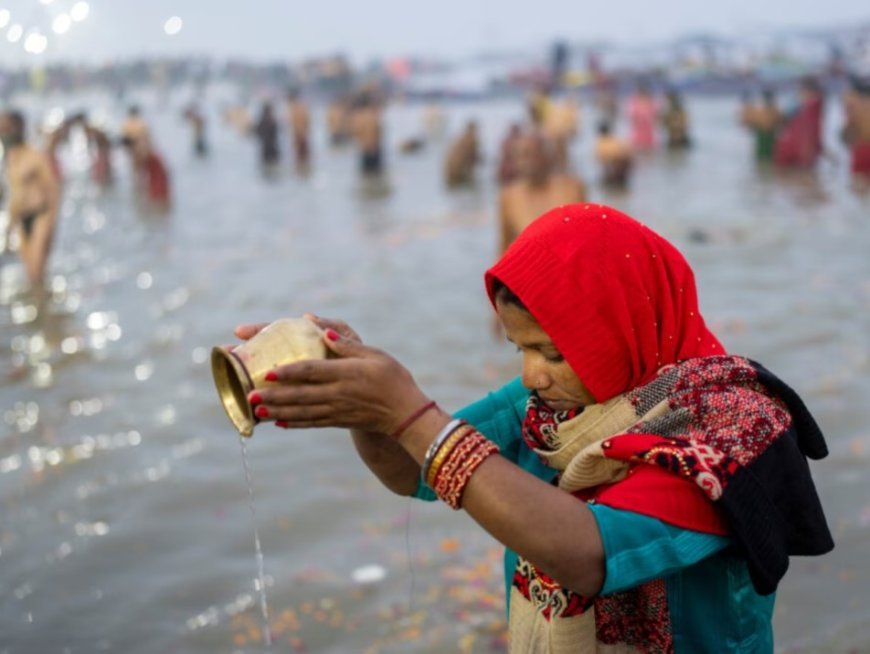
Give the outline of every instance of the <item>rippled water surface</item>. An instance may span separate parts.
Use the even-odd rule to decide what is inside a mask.
[[[286,164],[276,176],[264,177],[256,167],[254,144],[222,125],[215,111],[223,96],[212,91],[211,158],[196,161],[180,112],[186,96],[141,99],[174,175],[175,205],[171,215],[152,214],[133,204],[126,162],[119,155],[117,187],[103,194],[90,186],[75,138],[63,155],[67,181],[50,279],[51,294],[42,305],[20,290],[22,272],[13,253],[0,254],[0,653],[265,652],[252,518],[237,437],[218,405],[206,357],[210,346],[230,341],[232,325],[308,312],[347,319],[369,342],[390,350],[409,366],[425,389],[445,407],[455,409],[508,380],[519,370],[514,351],[493,338],[481,278],[496,249],[494,170],[497,140],[522,108],[508,103],[464,105],[446,109],[453,132],[471,115],[481,119],[487,157],[478,188],[448,195],[439,181],[445,143],[432,143],[420,154],[404,157],[391,147],[389,191],[361,186],[351,153],[327,150],[318,131],[312,173],[301,178]],[[799,389],[826,431],[832,455],[813,467],[838,545],[832,556],[795,561],[779,593],[775,622],[781,651],[847,651],[870,646],[867,552],[870,541],[870,353],[870,197],[852,190],[834,139],[840,112],[832,107],[828,119],[836,160],[824,160],[817,175],[779,177],[751,165],[749,139],[735,126],[732,100],[691,100],[698,147],[684,156],[656,155],[641,162],[630,194],[607,195],[593,182],[590,114],[573,154],[595,200],[609,202],[648,222],[682,248],[697,271],[704,314],[730,350],[758,359]],[[289,432],[261,426],[248,446],[274,652],[430,652],[499,650],[504,625],[500,551],[465,515],[389,495],[358,461],[345,432]],[[123,109],[102,97],[33,100],[26,106],[39,113],[56,104],[94,107],[115,127]],[[419,106],[396,106],[387,115],[391,143],[415,134],[423,119]]]

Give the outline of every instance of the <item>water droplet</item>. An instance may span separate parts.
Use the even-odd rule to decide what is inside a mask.
[[[74,337],[66,337],[61,343],[61,349],[63,353],[70,355],[75,353],[79,350],[80,346],[78,339]]]
[[[148,272],[141,272],[137,277],[136,283],[139,289],[146,290],[150,288],[153,284],[153,279],[152,275]]]
[[[208,350],[203,347],[196,347],[192,352],[192,359],[195,364],[201,364],[205,362],[208,358]]]
[[[153,373],[154,369],[154,364],[150,361],[146,361],[137,365],[134,370],[134,375],[138,381],[145,381],[151,377]]]

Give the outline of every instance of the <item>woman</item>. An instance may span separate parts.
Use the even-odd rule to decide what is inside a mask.
[[[778,130],[783,118],[777,106],[774,91],[768,88],[762,91],[762,103],[758,107],[746,102],[742,111],[741,120],[742,124],[753,132],[756,140],[755,151],[756,160],[760,162],[767,162],[773,160]]]
[[[467,425],[442,412],[419,389],[410,373],[387,353],[362,345],[345,324],[318,319],[335,359],[285,365],[268,375],[277,385],[249,396],[259,418],[290,428],[329,426],[349,427],[361,458],[391,491],[460,506],[507,548],[505,559],[511,652],[588,652],[609,644],[640,652],[772,652],[773,594],[792,554],[821,554],[834,547],[805,460],[826,455],[825,443],[815,423],[793,391],[758,364],[726,354],[699,314],[693,274],[680,252],[648,228],[608,206],[569,205],[548,212],[530,225],[486,275],[487,291],[508,336],[522,354],[522,376],[457,414]],[[237,336],[248,339],[260,326],[239,327]]]
[[[853,175],[862,175],[870,179],[870,76],[862,78],[857,76],[853,76],[851,86],[844,94],[844,110],[846,121],[842,131],[842,138],[851,151],[851,171]]]
[[[813,78],[806,78],[801,82],[800,105],[783,123],[776,140],[774,155],[775,162],[778,166],[788,168],[812,168],[824,151],[822,132],[824,98],[818,81]]]

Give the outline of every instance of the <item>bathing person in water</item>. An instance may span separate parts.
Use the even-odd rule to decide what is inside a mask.
[[[55,231],[60,195],[60,184],[53,170],[49,156],[44,152],[28,143],[26,139],[26,125],[24,117],[20,112],[12,110],[0,114],[0,136],[2,140],[4,155],[4,165],[9,191],[10,228],[18,228],[21,237],[19,253],[28,278],[32,286],[42,285]]]
[[[665,654],[743,652],[772,653],[775,592],[792,555],[819,555],[834,547],[806,460],[827,455],[824,437],[804,404],[793,390],[761,364],[727,352],[701,316],[693,273],[682,253],[653,230],[608,205],[576,204],[554,208],[533,221],[485,276],[486,294],[521,362],[521,375],[453,415],[441,410],[418,385],[410,371],[387,352],[367,345],[344,322],[313,317],[332,356],[278,367],[265,374],[274,384],[247,396],[259,419],[288,428],[336,427],[348,429],[361,460],[389,490],[466,511],[480,527],[505,546],[504,570],[509,614],[510,651],[515,654],[629,652]],[[235,334],[249,339],[261,326],[246,325]],[[288,448],[298,435],[286,436]]]

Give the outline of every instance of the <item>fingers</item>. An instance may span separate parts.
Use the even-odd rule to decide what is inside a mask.
[[[381,352],[380,350],[363,345],[360,341],[349,338],[343,335],[331,328],[327,328],[323,335],[324,342],[329,350],[338,357],[347,359],[352,358],[369,358]]]
[[[321,317],[311,313],[307,313],[303,316],[310,320],[323,330],[332,329],[342,336],[351,340],[362,342],[362,340],[356,332],[345,322],[340,320]]]
[[[247,398],[251,404],[256,407],[262,406],[271,407],[295,405],[333,405],[338,391],[337,385],[325,384],[304,386],[282,385],[259,389],[250,393]]]
[[[234,330],[235,335],[242,340],[248,340],[254,336],[271,323],[265,322],[262,323],[256,323],[237,326]]]
[[[334,407],[324,404],[308,405],[277,406],[269,405],[260,405],[256,408],[255,413],[260,421],[273,421],[281,427],[290,428],[337,427],[346,427],[339,418],[340,414]]]
[[[266,376],[267,381],[288,384],[325,384],[341,380],[354,373],[350,370],[356,365],[349,360],[332,359],[323,360],[306,360],[274,368]]]

